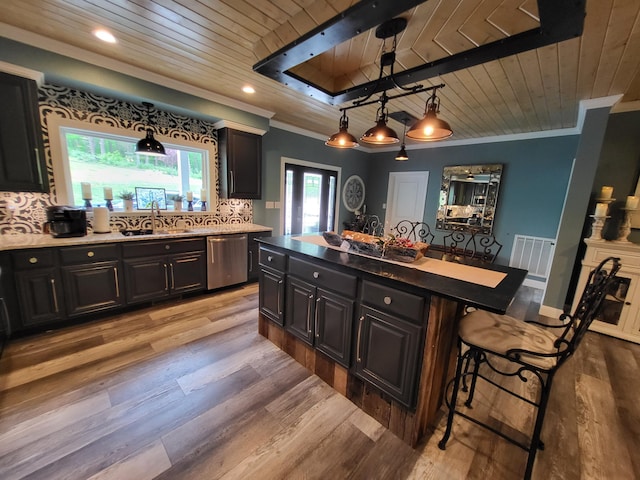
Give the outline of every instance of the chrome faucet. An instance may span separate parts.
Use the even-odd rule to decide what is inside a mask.
[[[152,199],[151,204],[151,213],[152,229],[152,233],[155,234],[156,232],[156,214],[155,212],[156,209],[158,218],[161,215],[158,201]],[[154,211],[154,204],[155,205],[155,209]]]

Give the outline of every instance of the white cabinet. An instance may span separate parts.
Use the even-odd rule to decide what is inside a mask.
[[[582,264],[573,311],[585,285],[590,271],[606,258],[612,256],[620,258],[621,268],[616,276],[616,280],[605,298],[602,312],[593,322],[590,328],[591,330],[634,342],[640,344],[640,244],[625,242],[586,239],[587,249]]]

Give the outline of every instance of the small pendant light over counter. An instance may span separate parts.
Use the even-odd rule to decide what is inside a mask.
[[[407,161],[409,158],[406,151],[405,145],[405,141],[406,127],[408,119],[406,117],[403,121],[404,126],[403,129],[403,135],[401,147],[400,151],[398,153],[395,158],[396,161]]]
[[[149,124],[147,128],[145,137],[136,143],[136,153],[153,156],[165,156],[166,154],[164,147],[161,143],[154,138],[154,133],[152,128]],[[147,108],[147,123],[150,124],[150,109],[154,106],[148,102],[141,103]]]

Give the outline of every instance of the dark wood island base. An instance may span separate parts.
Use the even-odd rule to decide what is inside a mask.
[[[260,304],[258,326],[259,333],[312,372],[413,448],[435,428],[439,420],[446,382],[455,368],[456,328],[465,306],[470,305],[504,313],[526,275],[526,271],[502,266],[490,266],[491,270],[505,273],[504,279],[496,287],[491,288],[414,269],[295,240],[290,237],[276,237],[260,240]]]

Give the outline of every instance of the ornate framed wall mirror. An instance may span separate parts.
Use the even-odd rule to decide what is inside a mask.
[[[493,222],[497,205],[498,195],[503,167],[502,163],[477,165],[446,166],[443,170],[439,204],[436,220],[436,228],[446,230],[474,231],[484,234],[491,234],[493,229]]]

